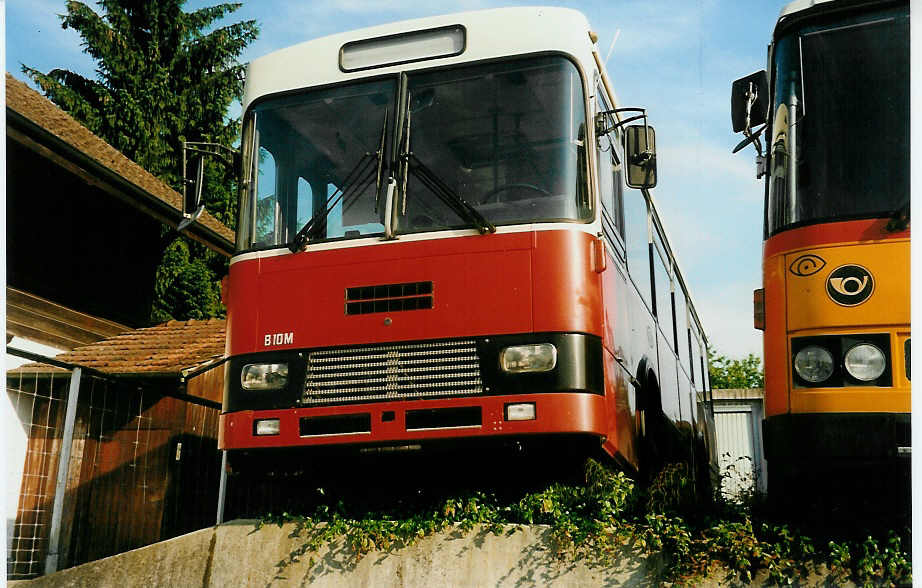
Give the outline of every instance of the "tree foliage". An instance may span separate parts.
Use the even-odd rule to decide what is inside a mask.
[[[242,95],[243,66],[237,60],[242,51],[259,34],[255,20],[220,26],[214,25],[242,5],[227,3],[186,12],[181,9],[186,0],[99,0],[100,14],[81,1],[66,1],[66,14],[61,15],[62,27],[75,29],[81,36],[83,50],[97,61],[94,80],[61,68],[44,73],[23,64],[22,71],[41,87],[46,96],[101,138],[178,191],[182,189],[182,145],[184,141],[207,141],[231,146],[239,134],[239,120],[227,118],[228,107]],[[197,244],[178,244],[175,234],[165,240],[165,255],[158,272],[152,320],[198,318],[221,313],[221,305],[214,302],[219,292],[218,278],[226,269],[226,261]],[[233,229],[236,205],[230,172],[213,168],[206,175],[205,197],[209,211]]]
[[[710,385],[712,389],[760,388],[764,386],[764,375],[760,358],[751,353],[746,357],[741,359],[731,359],[708,349]]]

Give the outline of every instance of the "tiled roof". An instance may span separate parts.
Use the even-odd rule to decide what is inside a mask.
[[[182,210],[182,196],[171,188],[96,135],[40,94],[6,72],[6,107],[22,116],[81,153],[153,197],[165,203],[177,211]],[[196,221],[229,242],[234,243],[234,232],[205,211]]]
[[[60,361],[79,365],[115,375],[139,374],[144,375],[178,375],[184,371],[191,371],[222,358],[225,350],[225,331],[226,321],[222,319],[171,321],[154,327],[139,329],[72,350],[56,357]]]

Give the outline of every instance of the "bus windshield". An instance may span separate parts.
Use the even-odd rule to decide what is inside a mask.
[[[470,216],[451,203],[460,197],[490,223],[497,225],[551,221],[582,222],[590,219],[583,140],[586,122],[582,81],[575,66],[565,58],[556,56],[516,60],[407,74],[405,93],[397,76],[312,90],[258,102],[247,114],[244,133],[244,158],[248,163],[240,209],[238,250],[284,246],[313,218],[310,242],[384,235],[384,198],[389,177],[397,186],[395,234],[475,227]],[[441,188],[433,191],[432,177]],[[417,170],[426,169],[426,179]]]
[[[794,226],[855,218],[885,217],[907,204],[909,195],[909,19],[904,10],[803,26],[785,33],[775,44],[774,102],[772,111],[766,237]]]

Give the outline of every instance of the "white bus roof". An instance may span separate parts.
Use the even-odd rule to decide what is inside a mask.
[[[831,2],[834,0],[795,0],[784,6],[780,12],[779,16],[779,20],[792,14],[806,10],[820,4],[826,4]]]
[[[552,7],[515,7],[475,11],[416,19],[340,33],[294,45],[254,60],[249,64],[244,100],[244,109],[254,100],[262,96],[313,86],[402,71],[545,51],[556,51],[571,55],[587,69],[593,69],[592,42],[589,37],[589,25],[584,15],[572,9]],[[443,27],[461,24],[466,30],[465,50],[459,55],[349,72],[340,70],[340,51],[345,43]]]

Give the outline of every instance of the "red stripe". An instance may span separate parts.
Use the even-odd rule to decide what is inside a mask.
[[[910,238],[910,229],[894,232],[888,232],[885,228],[890,219],[884,219],[859,220],[817,224],[785,231],[769,238],[764,243],[764,259],[777,254],[794,250],[844,242],[855,242],[870,243],[890,240]]]

